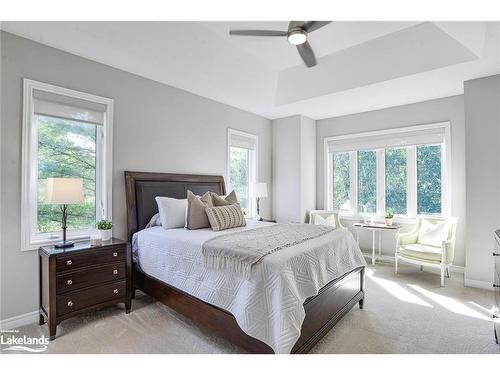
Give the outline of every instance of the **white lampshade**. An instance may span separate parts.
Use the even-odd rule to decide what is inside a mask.
[[[45,203],[50,204],[80,204],[84,202],[83,185],[81,178],[47,178],[45,190]]]
[[[253,193],[254,197],[259,198],[264,198],[268,197],[267,183],[261,183],[263,182],[259,183],[255,183],[254,186],[254,191]]]

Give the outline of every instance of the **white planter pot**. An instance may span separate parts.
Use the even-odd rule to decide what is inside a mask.
[[[390,219],[386,218],[385,217],[385,221],[386,225],[391,226],[393,225],[393,218]]]
[[[98,230],[99,233],[101,237],[102,241],[107,241],[111,240],[112,236],[112,229],[108,229],[110,230]]]

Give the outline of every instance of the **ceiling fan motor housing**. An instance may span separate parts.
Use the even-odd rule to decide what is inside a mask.
[[[307,40],[307,32],[301,27],[293,27],[288,30],[287,38],[290,43],[294,45],[299,45],[305,43]]]

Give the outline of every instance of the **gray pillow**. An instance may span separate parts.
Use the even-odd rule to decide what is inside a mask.
[[[210,192],[205,193],[203,196],[199,197],[195,195],[190,191],[188,189],[187,194],[187,205],[186,224],[186,228],[193,230],[195,229],[210,228],[210,223],[206,213],[205,208],[213,206],[212,200],[212,196]]]
[[[212,196],[213,206],[223,206],[230,205],[234,204],[239,205],[234,189],[231,193],[224,197],[212,192],[211,194]]]

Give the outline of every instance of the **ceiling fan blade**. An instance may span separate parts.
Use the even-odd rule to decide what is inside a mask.
[[[316,30],[326,25],[332,22],[330,21],[309,21],[305,23],[303,27],[306,32],[311,32]]]
[[[231,35],[248,36],[287,36],[287,32],[286,31],[266,30],[230,30],[229,34]]]
[[[290,30],[294,28],[299,28],[297,27],[303,28],[305,24],[305,21],[290,21],[288,26],[288,30]]]
[[[317,63],[317,62],[313,51],[309,43],[307,41],[304,43],[296,46],[299,53],[302,59],[307,67],[312,67],[318,64]]]

